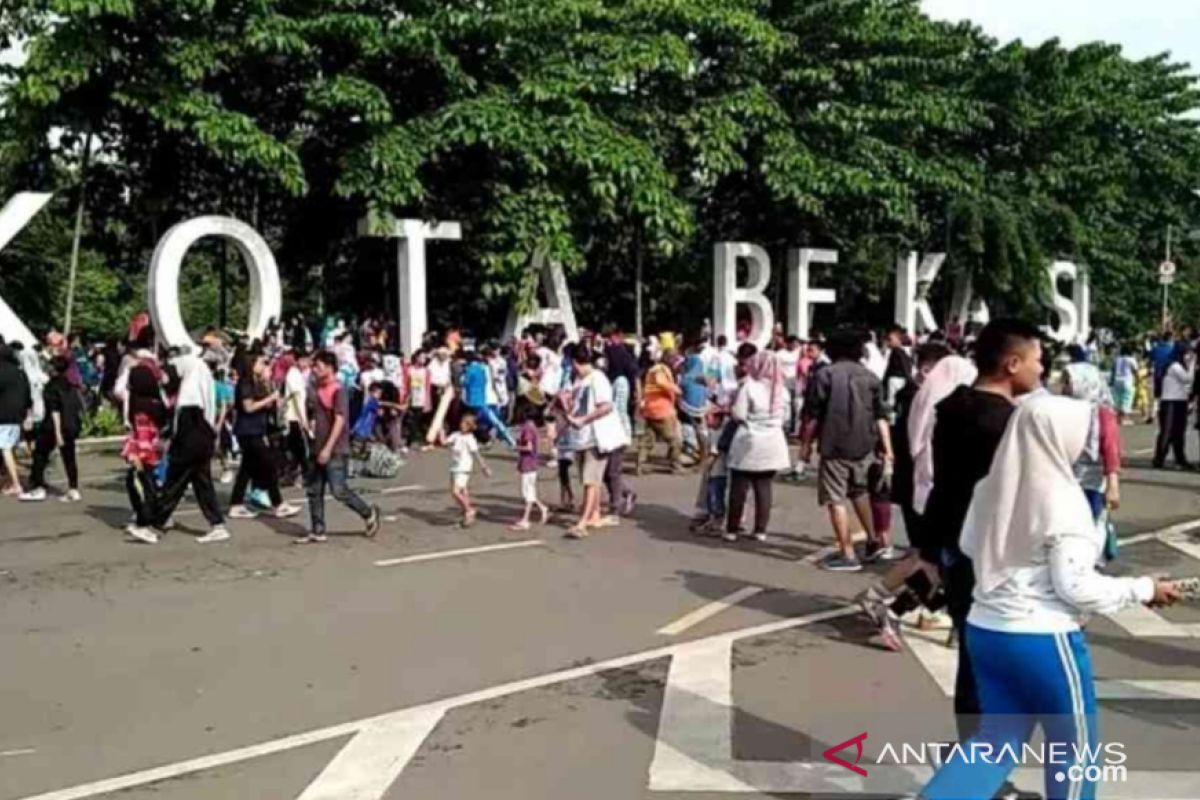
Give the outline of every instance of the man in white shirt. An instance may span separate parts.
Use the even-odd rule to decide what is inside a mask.
[[[284,398],[285,420],[288,428],[287,435],[287,444],[288,452],[298,470],[297,482],[302,484],[302,478],[309,459],[308,434],[310,428],[307,416],[307,387],[311,365],[311,356],[306,350],[298,350],[295,355],[295,361],[286,372],[284,384]]]
[[[575,369],[579,377],[574,387],[575,407],[567,422],[576,430],[576,452],[582,455],[583,467],[584,500],[579,522],[567,533],[570,538],[582,539],[589,534],[589,528],[606,527],[616,524],[614,519],[602,518],[600,514],[600,490],[604,480],[608,464],[607,454],[629,443],[614,405],[612,386],[605,374],[595,368],[592,353],[584,348],[577,348],[573,360]]]

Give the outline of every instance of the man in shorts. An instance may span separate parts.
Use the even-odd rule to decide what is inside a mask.
[[[0,340],[0,454],[3,460],[6,482],[2,493],[16,497],[21,491],[14,451],[21,438],[22,427],[32,406],[32,397],[29,383],[12,350]]]
[[[833,363],[815,374],[810,382],[805,402],[801,452],[802,461],[809,461],[814,438],[819,438],[821,459],[818,489],[819,503],[828,508],[838,550],[821,562],[822,569],[854,573],[863,569],[850,536],[847,503],[851,503],[868,538],[864,555],[866,561],[872,561],[884,554],[886,547],[878,538],[872,521],[869,478],[878,451],[882,452],[884,473],[889,472],[893,461],[888,418],[879,379],[860,363],[863,356],[863,339],[854,332],[841,332],[831,337],[826,349]]]

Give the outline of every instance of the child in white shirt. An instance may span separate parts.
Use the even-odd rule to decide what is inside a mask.
[[[476,519],[477,511],[470,500],[469,483],[476,461],[485,475],[490,477],[492,473],[482,456],[474,433],[477,423],[475,415],[469,412],[462,414],[458,430],[449,436],[446,443],[450,453],[451,495],[463,511],[464,517],[460,524],[462,528],[470,527]]]

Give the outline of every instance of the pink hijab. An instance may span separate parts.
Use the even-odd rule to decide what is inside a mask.
[[[774,352],[770,351],[760,351],[748,363],[747,370],[749,377],[762,383],[768,388],[770,399],[770,415],[775,416],[783,414],[787,391],[783,371]]]
[[[934,483],[932,442],[936,418],[936,406],[959,386],[972,384],[977,376],[977,369],[970,360],[957,356],[947,356],[938,362],[926,378],[913,401],[908,422],[908,432],[914,472],[914,488],[913,509],[922,514]]]

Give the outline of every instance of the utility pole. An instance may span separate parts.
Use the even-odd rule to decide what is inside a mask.
[[[86,188],[93,138],[93,132],[89,130],[85,138],[81,161],[79,191],[73,235],[70,263],[64,327],[64,336],[69,338],[72,326],[73,310],[83,221],[85,210]]]

